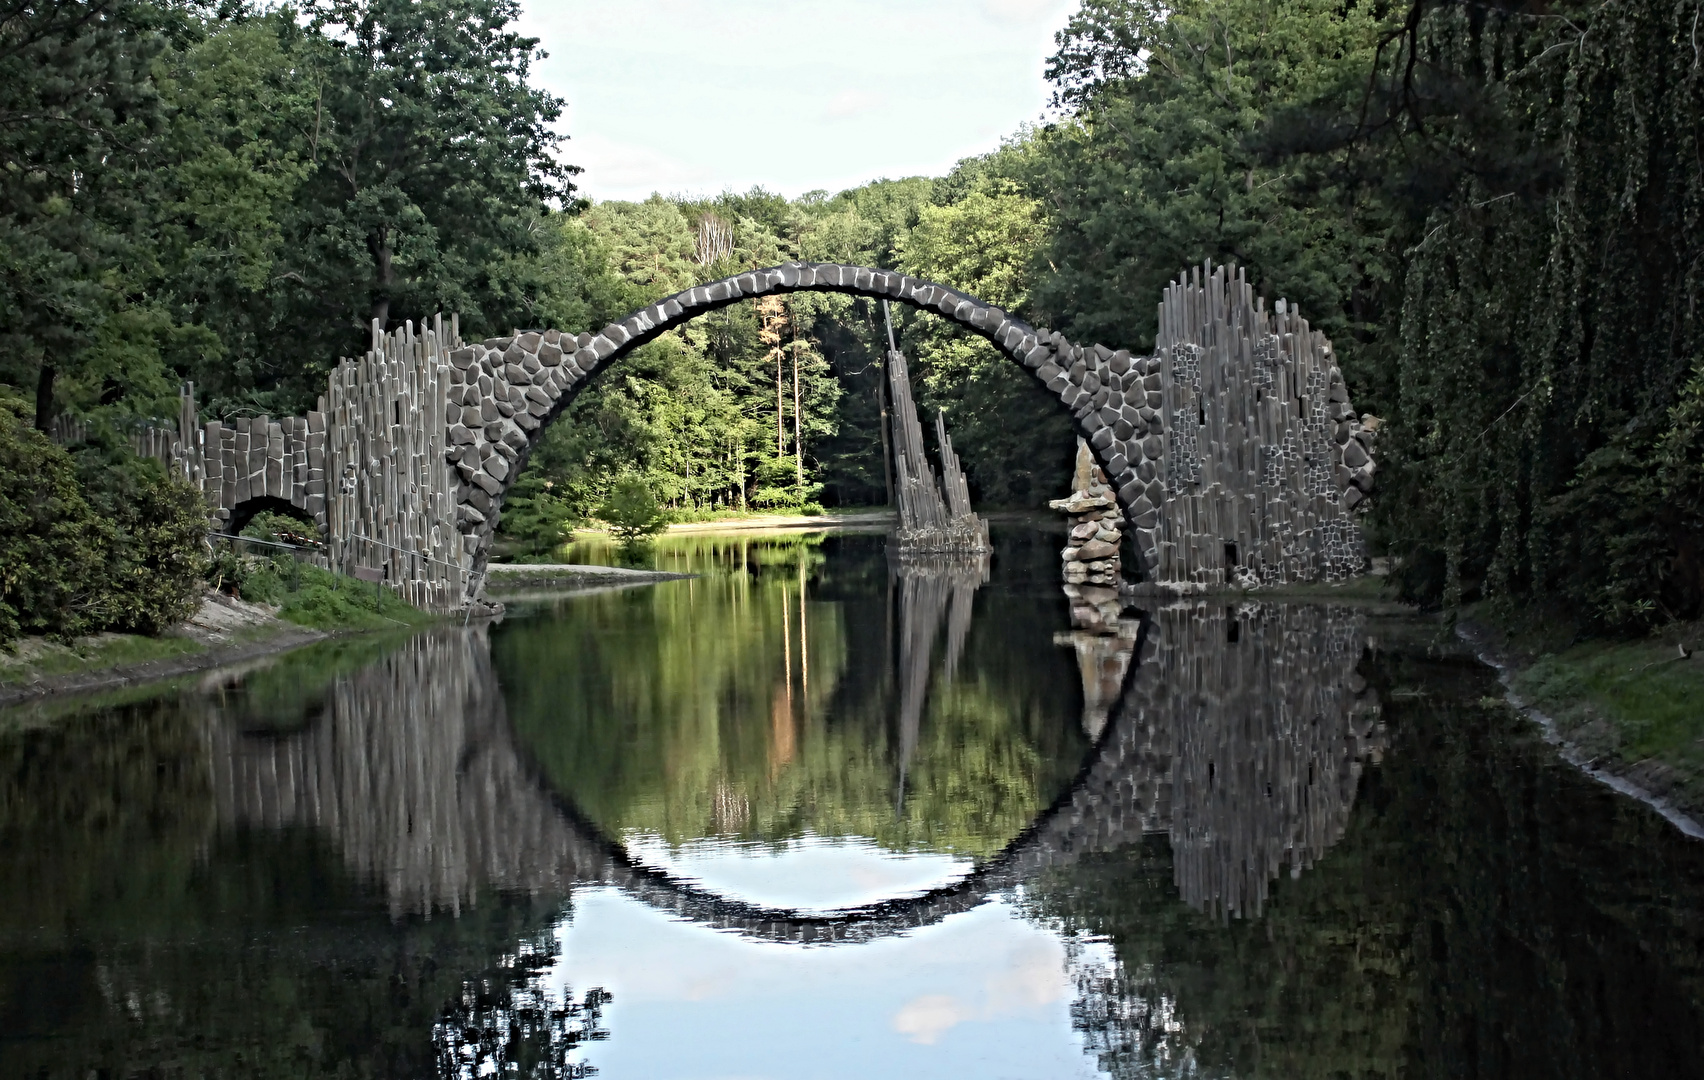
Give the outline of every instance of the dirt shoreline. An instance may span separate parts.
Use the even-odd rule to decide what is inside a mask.
[[[202,645],[198,650],[155,659],[39,677],[13,683],[0,683],[0,710],[56,698],[124,688],[214,669],[283,653],[318,642],[361,633],[385,632],[371,629],[316,630],[276,618],[270,609],[220,596],[208,596],[195,616],[171,633]],[[496,566],[490,584],[516,588],[554,588],[569,591],[593,591],[614,586],[632,586],[690,577],[694,575],[611,567],[566,565]]]
[[[1622,794],[1629,796],[1651,807],[1688,837],[1704,840],[1704,822],[1666,798],[1648,790],[1615,768],[1602,764],[1567,739],[1554,719],[1524,700],[1511,686],[1512,676],[1522,665],[1519,657],[1499,649],[1495,644],[1493,632],[1481,625],[1465,620],[1457,623],[1457,635],[1472,649],[1479,660],[1497,671],[1506,699],[1510,705],[1539,724],[1547,741],[1556,746],[1561,757],[1587,775]]]
[[[212,646],[202,651],[126,665],[45,677],[28,682],[0,686],[0,709],[44,699],[120,688],[194,673],[288,651],[336,636],[279,621],[278,627],[242,641]]]

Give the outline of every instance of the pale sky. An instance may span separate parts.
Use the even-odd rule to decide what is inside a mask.
[[[883,177],[944,174],[960,158],[993,150],[1023,124],[1041,119],[1050,90],[1042,75],[1054,34],[1077,6],[1074,0],[595,0],[525,0],[520,27],[550,55],[535,67],[532,81],[569,101],[560,130],[570,137],[564,157],[583,168],[581,194],[597,200],[641,199],[653,192],[707,195],[759,185],[792,198],[816,188],[835,192]]]

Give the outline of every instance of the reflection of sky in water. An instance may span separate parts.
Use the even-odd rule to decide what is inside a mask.
[[[577,891],[571,916],[557,930],[564,951],[555,976],[577,994],[598,985],[614,994],[603,1016],[610,1037],[575,1057],[596,1066],[604,1080],[655,1080],[868,1078],[1087,1078],[1098,1074],[1068,1016],[1073,995],[1061,939],[999,900],[908,934],[857,945],[807,947],[758,942],[670,918],[613,888]],[[827,896],[831,890],[799,886],[796,895]],[[756,870],[772,881],[795,875]],[[842,884],[855,880],[850,870],[841,871]],[[746,854],[759,868],[769,860]]]
[[[703,838],[673,847],[655,833],[628,831],[621,840],[633,859],[717,893],[768,907],[820,910],[854,907],[921,893],[960,879],[974,867],[970,859],[940,854],[892,852],[864,838],[827,838],[811,835],[776,845]]]

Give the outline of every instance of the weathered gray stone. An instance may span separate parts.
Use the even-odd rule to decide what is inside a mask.
[[[1344,464],[1351,469],[1356,469],[1368,463],[1370,458],[1365,449],[1358,440],[1350,439],[1343,447],[1342,455]]]
[[[1111,558],[1117,554],[1117,548],[1113,545],[1101,540],[1089,540],[1078,547],[1075,557],[1075,561],[1087,561]]]
[[[474,433],[465,426],[458,424],[451,426],[448,433],[450,441],[456,444],[466,444],[474,442],[476,437]]]

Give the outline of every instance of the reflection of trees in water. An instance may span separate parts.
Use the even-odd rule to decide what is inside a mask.
[[[1051,634],[1032,595],[997,588],[975,591],[976,618],[971,618],[970,592],[940,581],[944,594],[926,604],[919,595],[936,589],[913,577],[910,587],[891,575],[881,536],[840,538],[835,557],[822,567],[740,561],[690,582],[566,601],[556,619],[514,619],[492,634],[493,655],[519,739],[557,789],[607,834],[649,833],[675,844],[710,836],[761,843],[787,841],[802,835],[870,837],[891,849],[993,854],[1024,828],[1071,779],[1085,748],[1083,736],[1059,721],[1076,695],[1069,669],[1047,644]],[[899,617],[906,587],[914,593],[906,611],[935,610],[934,629],[923,635],[918,619]],[[925,645],[902,649],[903,621]],[[895,797],[904,761],[904,801],[896,814]],[[922,663],[903,690],[900,675]],[[954,678],[941,674],[956,655]]]
[[[497,974],[465,981],[461,993],[440,1016],[433,1029],[439,1077],[466,1080],[491,1076],[514,1076],[544,1080],[594,1075],[597,1068],[568,1059],[584,1042],[607,1040],[609,1032],[601,1026],[602,1009],[613,997],[600,988],[592,988],[578,1002],[544,988],[543,978],[556,957],[548,952],[523,951],[505,958]]]

